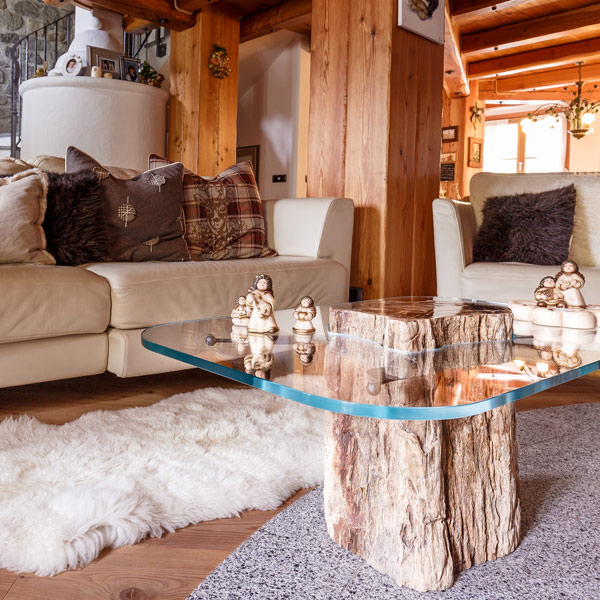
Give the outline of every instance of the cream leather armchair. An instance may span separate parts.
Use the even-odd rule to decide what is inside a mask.
[[[469,202],[440,198],[433,200],[434,235],[437,277],[437,295],[447,297],[455,297],[502,302],[509,302],[515,299],[533,299],[533,292],[544,275],[556,275],[561,265],[545,266],[511,262],[494,263],[488,262],[473,262],[473,244],[482,220],[483,205],[488,197],[553,189],[574,183],[578,195],[570,257],[577,262],[586,278],[586,284],[583,291],[586,301],[591,304],[600,304],[600,173],[564,173],[508,174],[478,173],[471,180]]]

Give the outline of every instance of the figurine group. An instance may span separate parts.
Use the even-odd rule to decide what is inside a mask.
[[[558,308],[585,308],[586,306],[581,290],[585,283],[585,278],[579,271],[578,265],[573,261],[567,260],[561,264],[561,270],[555,277],[549,276],[544,277],[534,292],[534,296],[538,306],[542,307],[555,306]]]
[[[244,365],[246,372],[261,378],[268,378],[273,364],[273,348],[279,329],[275,317],[276,304],[271,277],[265,274],[259,274],[246,294],[239,297],[231,313],[232,325],[231,340],[236,343],[239,352],[249,343],[251,353],[244,358]],[[312,321],[316,315],[315,303],[310,296],[304,296],[295,309],[293,315],[296,320],[293,329],[295,334],[294,349],[304,364],[310,364],[316,347],[311,342],[312,335],[315,331]]]
[[[600,306],[587,305],[581,291],[585,283],[585,278],[574,261],[568,260],[562,263],[560,272],[553,276],[544,277],[534,292],[535,301],[523,300],[515,300],[509,306],[513,313],[515,320],[513,327],[516,335],[529,335],[530,325],[557,327],[563,327],[571,329],[591,330],[596,328],[600,319]]]

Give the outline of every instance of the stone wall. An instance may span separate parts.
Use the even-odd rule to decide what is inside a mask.
[[[64,8],[57,8],[46,5],[40,0],[0,0],[0,135],[10,133],[11,60],[10,49],[20,38],[74,10],[72,6]],[[48,30],[48,58],[49,66],[53,66],[54,56],[54,26]],[[58,32],[59,40],[59,55],[66,51],[65,44],[65,31],[64,26]],[[38,43],[38,62],[43,63],[41,36]],[[31,61],[33,66],[33,48],[31,48]]]

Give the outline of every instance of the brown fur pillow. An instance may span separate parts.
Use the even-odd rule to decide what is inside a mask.
[[[568,258],[571,237],[573,231],[576,200],[576,192],[573,184],[562,188],[535,193],[527,193],[516,195],[491,197],[487,199],[483,209],[483,221],[474,244],[473,256],[475,262],[516,262],[543,265],[558,265]]]
[[[90,170],[71,174],[62,174],[48,173],[49,180],[46,215],[43,224],[49,252],[56,258],[57,264],[74,266],[87,263],[105,261],[108,255],[108,239],[105,220],[103,216],[104,204],[97,175]]]

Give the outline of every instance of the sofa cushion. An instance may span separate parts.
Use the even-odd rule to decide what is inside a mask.
[[[516,194],[511,196],[490,196],[483,207],[483,221],[474,243],[472,259],[476,262],[484,261],[495,262],[517,262],[541,265],[553,265],[562,263],[568,258],[570,243],[573,229],[576,193],[573,184],[563,188],[535,193]]]
[[[9,157],[0,157],[0,176],[6,176],[13,175],[26,170],[31,169],[34,165],[28,163],[20,159]]]
[[[152,262],[131,264],[127,263],[99,263],[85,267],[110,281],[112,299],[111,326],[120,329],[134,329],[167,322],[222,316],[229,316],[237,298],[247,292],[257,273],[265,272],[273,278],[277,309],[290,308],[296,305],[303,295],[310,294],[317,304],[332,304],[346,301],[346,269],[335,260],[303,257],[278,256],[269,258],[214,262],[210,261],[175,263]]]
[[[47,208],[43,227],[46,234],[48,249],[59,265],[77,265],[106,260],[108,256],[108,239],[104,217],[104,205],[98,178],[92,171],[81,171],[73,174],[48,173],[49,184],[47,198]]]
[[[184,238],[185,228],[182,205],[183,195],[182,185],[183,167],[182,163],[175,163],[161,168],[148,171],[130,179],[120,179],[113,176],[99,163],[88,155],[74,147],[68,147],[67,152],[66,169],[69,174],[84,170],[93,170],[100,178],[104,204],[104,214],[109,240],[109,259],[116,261],[150,261],[154,260],[179,261],[190,259]]]
[[[576,189],[576,198],[575,221],[569,258],[577,262],[580,267],[593,266],[600,266],[600,174],[591,174],[565,173],[500,174],[492,173],[479,173],[473,176],[470,183],[470,200],[473,206],[476,224],[479,229],[483,221],[482,210],[487,198],[493,196],[501,196],[550,190],[574,184]]]
[[[549,275],[555,276],[561,269],[560,265],[550,266],[545,266],[505,262],[493,263],[483,262],[469,264],[462,273],[461,280],[461,296],[465,298],[508,303],[513,300],[534,300],[534,292],[543,277]],[[587,267],[580,269],[586,280],[582,293],[587,304],[600,304],[600,268]]]
[[[183,186],[183,201],[186,224],[186,240],[193,260],[218,260],[261,257],[277,254],[267,246],[263,208],[251,164],[247,161],[232,166],[214,177],[205,177],[197,175],[186,169],[184,173]],[[149,155],[149,168],[154,168],[170,164],[169,161],[156,155]]]
[[[60,174],[65,173],[65,159],[61,157],[57,157],[48,155],[39,155],[29,161],[31,165],[45,171]],[[115,177],[122,179],[130,179],[140,174],[142,172],[134,169],[110,166],[104,167]]]
[[[0,265],[0,343],[83,333],[100,333],[106,331],[110,313],[110,289],[106,281],[92,273],[80,268],[60,266],[32,265]]]
[[[46,199],[48,187],[48,175],[37,169],[30,169],[8,177],[0,177],[0,263],[26,263],[55,264],[55,259],[46,249],[46,238],[42,225],[46,211]]]

